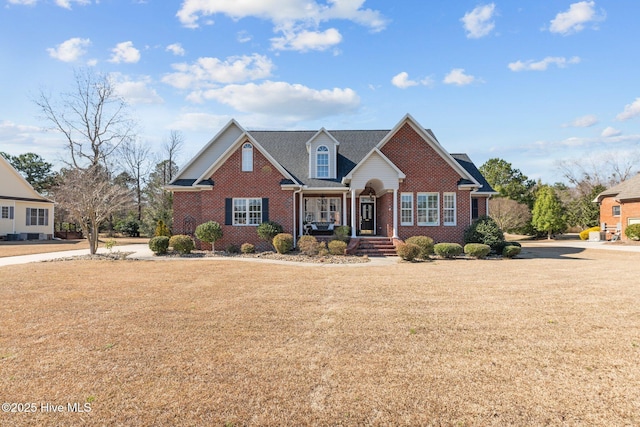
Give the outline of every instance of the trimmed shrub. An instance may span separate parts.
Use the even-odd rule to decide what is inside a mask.
[[[502,252],[502,256],[506,258],[512,258],[518,255],[521,251],[521,247],[519,246],[510,245],[505,247]]]
[[[189,254],[195,247],[194,241],[190,236],[186,235],[175,235],[170,238],[169,242],[169,246],[173,248],[177,252],[181,254]]]
[[[255,247],[253,244],[249,243],[245,243],[241,245],[240,251],[244,254],[256,253],[255,252]]]
[[[273,239],[272,243],[274,247],[279,254],[284,254],[290,251],[293,247],[293,236],[288,233],[278,233]]]
[[[260,239],[268,242],[272,242],[276,235],[283,233],[283,227],[279,224],[275,222],[271,221],[267,221],[261,223],[256,229],[258,235]]]
[[[335,255],[345,255],[347,246],[347,243],[343,241],[339,240],[333,240],[328,243],[328,249],[330,254]]]
[[[504,248],[508,246],[516,246],[520,247],[521,245],[519,242],[515,241],[505,241],[497,244],[492,247],[491,248],[492,251],[499,255],[503,252]]]
[[[412,243],[399,243],[396,247],[396,253],[404,260],[408,261],[412,261],[420,255],[422,251],[421,247],[416,244]]]
[[[414,244],[420,247],[420,253],[418,256],[419,258],[426,259],[433,253],[434,243],[433,239],[427,236],[413,236],[406,239],[405,243],[409,243]]]
[[[435,254],[441,257],[446,258],[453,258],[462,254],[463,252],[463,248],[460,244],[456,243],[439,243],[434,245],[434,250]]]
[[[157,255],[163,255],[167,253],[169,245],[169,237],[165,236],[157,236],[150,239],[149,244],[149,248]]]
[[[212,251],[215,252],[215,241],[220,239],[223,235],[221,226],[218,222],[212,221],[208,221],[197,226],[195,230],[195,236],[200,240],[204,242],[212,244]]]
[[[337,240],[342,241],[347,243],[351,240],[350,239],[351,230],[349,226],[339,226],[334,228],[333,240]]]
[[[464,234],[464,243],[480,243],[489,245],[494,252],[500,243],[505,241],[503,232],[492,218],[488,216],[481,216],[465,229]]]
[[[636,241],[640,240],[640,224],[630,224],[625,230],[625,235],[630,239]]]
[[[139,237],[140,235],[139,228],[140,230],[140,223],[137,219],[129,217],[129,218],[122,220],[118,221],[115,226],[115,230],[128,237]]]
[[[319,248],[319,244],[315,236],[308,235],[302,235],[298,240],[297,245],[300,252],[306,255],[310,256],[317,255]]]
[[[240,248],[235,244],[228,244],[225,249],[225,252],[231,254],[236,254],[240,252]]]
[[[158,220],[157,225],[155,229],[154,236],[166,236],[170,237],[171,233],[169,229],[163,220]]]
[[[330,253],[329,252],[327,248],[326,242],[322,241],[323,242],[319,242],[318,247],[318,255],[322,257],[326,256]]]
[[[479,243],[469,243],[464,246],[463,250],[465,254],[471,257],[479,259],[484,258],[491,252],[491,246]]]
[[[589,233],[592,232],[598,232],[600,231],[600,227],[599,226],[595,226],[584,230],[579,233],[579,236],[581,240],[588,240],[589,238]]]

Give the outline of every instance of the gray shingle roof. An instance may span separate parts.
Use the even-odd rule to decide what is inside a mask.
[[[633,177],[622,182],[606,190],[599,194],[596,200],[600,202],[603,197],[615,196],[615,199],[622,201],[629,200],[640,199],[640,172]]]
[[[461,153],[452,153],[451,156],[482,186],[476,191],[481,192],[495,192],[495,191],[486,180],[484,176],[480,172],[475,165],[471,160],[467,154]]]

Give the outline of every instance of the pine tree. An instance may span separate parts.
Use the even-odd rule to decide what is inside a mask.
[[[563,206],[560,200],[552,187],[547,186],[543,186],[538,190],[532,213],[532,225],[539,231],[547,232],[548,239],[550,240],[553,232],[563,231],[566,227],[566,218]]]

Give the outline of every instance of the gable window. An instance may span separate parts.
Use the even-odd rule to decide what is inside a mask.
[[[246,226],[258,225],[262,223],[262,198],[233,198],[233,225],[248,225]]]
[[[317,148],[316,157],[316,173],[318,178],[329,178],[329,151],[326,146],[322,145]]]
[[[2,206],[0,210],[0,219],[13,219],[14,217],[14,207],[12,206]]]
[[[48,226],[48,215],[49,209],[26,208],[26,226]]]
[[[418,225],[425,226],[435,226],[439,225],[439,193],[419,193],[417,196],[417,219]]]
[[[443,193],[443,221],[444,225],[456,225],[456,193]]]
[[[401,193],[401,225],[413,225],[413,193]]]
[[[619,205],[615,205],[613,206],[612,207],[612,215],[615,216],[620,216],[621,210]]]
[[[249,143],[245,143],[242,147],[242,171],[246,171],[249,172],[253,171],[253,146]]]

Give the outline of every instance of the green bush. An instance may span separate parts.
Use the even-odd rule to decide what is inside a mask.
[[[349,226],[339,226],[334,228],[334,232],[333,237],[334,240],[339,240],[347,243],[351,240],[350,239],[351,230]]]
[[[268,242],[272,242],[275,236],[283,232],[283,227],[279,224],[275,222],[271,221],[266,221],[257,226],[257,233],[260,239]]]
[[[171,236],[171,233],[169,229],[163,220],[159,220],[157,223],[156,230],[155,228],[154,236]]]
[[[640,240],[640,224],[630,224],[625,230],[625,235],[630,239],[635,241]]]
[[[195,230],[195,236],[200,240],[204,242],[212,244],[212,251],[216,252],[215,251],[215,241],[220,239],[223,235],[222,227],[218,222],[212,221],[208,221],[197,226]]]
[[[404,260],[408,261],[412,261],[420,255],[422,251],[421,247],[416,244],[412,243],[404,243],[400,242],[396,247],[396,253]]]
[[[479,243],[469,243],[464,246],[463,250],[465,254],[471,257],[480,259],[486,257],[491,251],[491,246]]]
[[[463,253],[463,248],[460,244],[456,243],[439,243],[434,245],[434,250],[435,254],[441,257],[446,258],[453,258]]]
[[[115,230],[128,237],[139,237],[140,235],[139,228],[140,230],[140,223],[137,219],[129,217],[129,218],[118,221],[115,226]]]
[[[427,236],[413,236],[406,239],[405,243],[410,243],[419,246],[421,250],[418,256],[419,258],[426,259],[433,253],[434,243],[433,239]]]
[[[480,243],[488,245],[495,251],[500,243],[505,241],[503,232],[492,218],[488,216],[481,216],[464,230],[464,244],[473,243]]]
[[[278,233],[273,239],[272,243],[274,247],[279,254],[284,254],[290,251],[293,247],[293,236],[288,233]]]
[[[309,256],[313,256],[317,254],[319,249],[319,244],[317,240],[314,236],[308,235],[302,235],[298,240],[297,245],[300,252],[304,254]]]
[[[149,248],[157,255],[162,255],[167,253],[169,245],[169,237],[165,236],[157,236],[150,239],[149,244]]]
[[[255,253],[255,245],[254,245],[250,243],[245,243],[241,245],[240,251],[244,254],[248,254]]]
[[[240,248],[235,244],[228,244],[225,248],[225,252],[231,254],[236,254],[240,252]]]
[[[194,241],[190,236],[186,235],[175,235],[170,238],[169,242],[169,246],[173,248],[177,252],[181,254],[189,254],[195,247]]]
[[[588,240],[589,238],[589,233],[592,232],[598,232],[600,231],[600,227],[599,226],[595,226],[584,230],[579,233],[579,236],[581,240]]]
[[[519,246],[510,245],[505,247],[502,252],[502,256],[506,258],[512,258],[518,255],[521,251],[521,247]]]
[[[333,240],[328,243],[328,249],[330,254],[335,255],[345,255],[346,253],[347,243],[343,241],[339,240]]]
[[[491,249],[494,252],[499,255],[503,252],[504,248],[508,246],[516,246],[520,247],[522,245],[518,242],[514,241],[504,241],[494,245]]]

